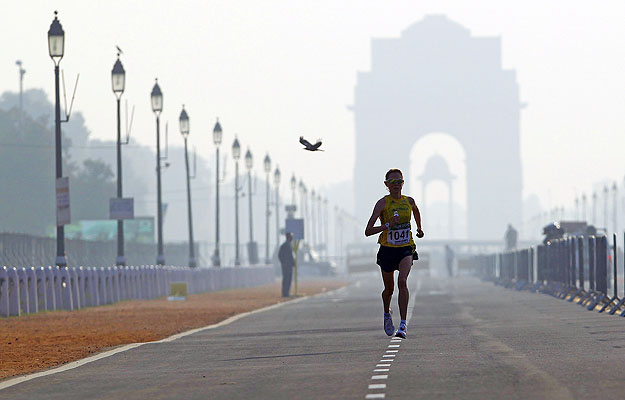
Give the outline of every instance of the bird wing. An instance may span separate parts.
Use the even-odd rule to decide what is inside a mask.
[[[318,143],[314,143],[316,144],[312,146],[312,149],[316,150],[317,149],[322,145],[322,141],[320,140],[318,141],[316,142]]]
[[[308,148],[312,147],[312,144],[305,139],[304,140],[303,136],[300,136],[299,142]]]

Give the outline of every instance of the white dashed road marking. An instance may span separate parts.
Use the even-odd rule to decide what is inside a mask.
[[[386,350],[373,372],[390,372],[390,368],[392,364],[390,364],[396,356],[399,351],[402,339],[397,337],[392,337],[387,348],[392,350]],[[367,393],[364,399],[381,399],[385,398],[385,393]],[[413,295],[407,311],[407,318],[411,317],[414,304],[417,295]],[[377,390],[386,389],[386,384],[369,384],[368,389],[371,390]],[[388,379],[388,374],[384,375],[374,375],[370,378],[373,380],[384,380]],[[420,290],[421,283],[420,279],[418,279],[416,292]]]
[[[386,384],[371,384],[367,387],[370,389],[382,389],[386,388]]]

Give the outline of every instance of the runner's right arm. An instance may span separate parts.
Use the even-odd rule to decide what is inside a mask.
[[[376,204],[373,211],[372,215],[369,220],[366,227],[365,232],[365,236],[369,236],[377,234],[383,231],[396,224],[394,220],[389,221],[389,225],[388,228],[385,224],[378,226],[374,226],[375,222],[380,216],[384,208],[385,204],[384,198],[381,198]]]

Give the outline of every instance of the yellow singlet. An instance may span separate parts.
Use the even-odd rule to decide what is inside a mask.
[[[407,197],[402,195],[400,199],[394,199],[389,195],[384,198],[385,202],[385,206],[380,216],[380,220],[383,225],[392,220],[395,212],[399,213],[400,223],[385,230],[379,235],[378,243],[384,246],[391,247],[415,246],[413,239],[410,225],[412,209]]]

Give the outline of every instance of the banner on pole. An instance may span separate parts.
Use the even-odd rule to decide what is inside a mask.
[[[134,198],[111,198],[109,205],[109,219],[117,220],[120,219],[134,219]]]
[[[294,236],[294,240],[304,240],[304,219],[287,218],[285,222],[285,232],[291,232]]]
[[[62,225],[70,224],[71,220],[70,213],[70,204],[69,181],[69,177],[62,177],[56,179],[56,208],[57,226],[64,226]]]

